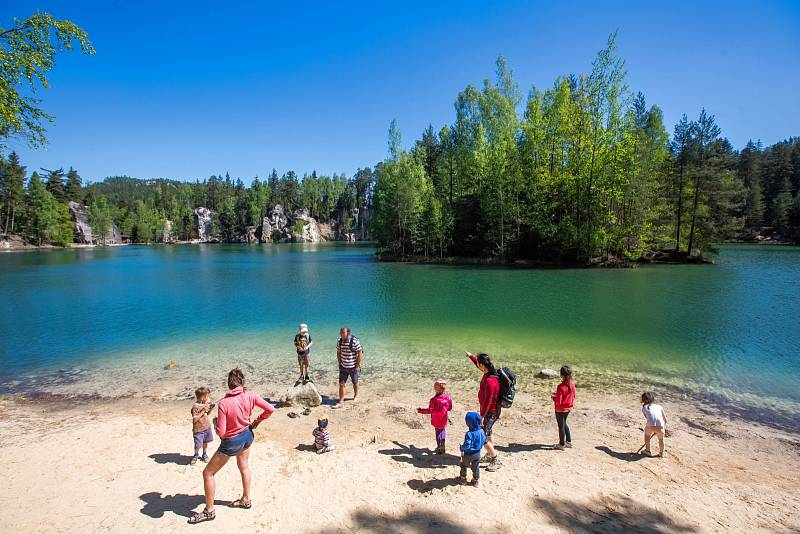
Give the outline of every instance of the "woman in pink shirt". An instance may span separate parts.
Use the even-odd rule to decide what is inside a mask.
[[[249,509],[252,505],[250,498],[250,472],[248,463],[250,446],[254,440],[253,430],[274,412],[274,408],[258,395],[244,388],[244,374],[238,367],[228,373],[228,391],[223,399],[218,402],[218,415],[216,425],[216,433],[221,439],[220,447],[213,456],[203,472],[205,496],[205,507],[203,511],[193,515],[188,522],[194,524],[214,519],[215,475],[228,461],[234,455],[241,474],[243,489],[242,497],[231,503],[232,507]],[[251,423],[250,419],[252,410],[257,406],[264,411]]]

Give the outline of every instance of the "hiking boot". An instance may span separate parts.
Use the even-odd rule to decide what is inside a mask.
[[[565,445],[557,444],[556,443],[553,447],[554,451],[555,450],[563,451],[565,449]]]
[[[487,453],[487,454],[480,458],[479,462],[482,463],[487,463],[487,464],[491,462],[493,458]]]
[[[501,466],[502,465],[500,460],[497,456],[495,458],[491,460],[489,464],[486,468],[486,470],[490,472],[494,472],[498,470]]]
[[[566,442],[565,447],[568,448],[573,448],[573,446],[572,442]]]

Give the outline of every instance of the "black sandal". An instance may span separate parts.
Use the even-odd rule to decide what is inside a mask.
[[[203,511],[195,514],[189,518],[188,523],[191,524],[195,524],[207,521],[215,520],[215,511],[208,511],[204,509]]]
[[[245,501],[245,500],[241,498],[234,501],[229,505],[234,508],[250,509],[252,506],[252,502],[249,500]]]

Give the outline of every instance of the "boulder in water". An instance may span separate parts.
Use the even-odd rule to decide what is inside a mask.
[[[315,407],[320,405],[322,401],[321,396],[313,382],[307,382],[294,385],[288,389],[280,399],[281,405],[288,407],[292,406]]]
[[[559,377],[559,373],[553,369],[545,368],[540,371],[539,376],[543,378],[555,378]]]

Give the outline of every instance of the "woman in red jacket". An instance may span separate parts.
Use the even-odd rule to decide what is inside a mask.
[[[252,505],[250,498],[250,472],[248,463],[250,447],[254,440],[253,430],[274,412],[274,408],[257,394],[244,388],[244,374],[238,367],[229,372],[227,380],[229,389],[224,398],[218,402],[218,416],[216,422],[216,432],[222,442],[203,472],[205,499],[205,507],[203,511],[193,515],[188,522],[194,524],[214,519],[215,475],[228,461],[231,457],[236,457],[241,476],[243,489],[242,497],[231,503],[230,507],[250,509]],[[254,407],[259,407],[264,411],[251,423],[251,413]]]
[[[575,386],[572,380],[572,370],[569,366],[565,365],[560,368],[560,374],[562,381],[557,387],[555,392],[552,394],[555,410],[555,414],[558,426],[559,438],[559,443],[553,447],[558,450],[564,450],[565,447],[572,448],[571,436],[569,427],[567,423],[567,418],[570,412],[573,407],[575,395]]]
[[[487,354],[481,353],[477,355],[467,352],[466,354],[473,363],[483,374],[480,384],[478,396],[480,412],[483,422],[483,428],[487,438],[485,446],[487,453],[480,461],[488,462],[487,471],[496,471],[501,465],[497,452],[493,444],[493,425],[500,418],[501,407],[499,403],[499,396],[500,388],[495,368]]]

